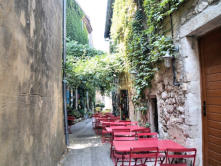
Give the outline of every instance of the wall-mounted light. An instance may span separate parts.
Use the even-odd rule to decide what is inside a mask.
[[[174,57],[170,55],[168,51],[164,57],[163,55],[164,63],[164,64],[166,68],[170,68],[171,67],[171,63],[173,58]]]
[[[177,81],[176,74],[175,60],[176,60],[174,55],[171,56],[169,53],[168,51],[164,57],[163,56],[164,62],[164,64],[166,68],[170,68],[172,63],[173,80],[173,85],[176,86],[180,86],[180,83]],[[178,52],[178,48],[176,48],[177,53]]]
[[[135,79],[137,74],[137,71],[135,70],[131,70],[130,73],[132,77],[132,79]]]

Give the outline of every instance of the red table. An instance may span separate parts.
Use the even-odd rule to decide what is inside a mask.
[[[165,140],[151,139],[149,140],[144,140],[126,141],[113,141],[113,146],[114,146],[116,151],[119,152],[129,152],[131,147],[132,148],[151,147],[158,147],[159,149],[159,151],[166,151],[166,149],[170,148],[181,149],[185,148],[185,147],[171,140]]]
[[[112,126],[110,127],[106,127],[107,132],[112,133],[112,129],[130,129],[132,131],[138,129],[145,129],[145,127],[135,126]]]

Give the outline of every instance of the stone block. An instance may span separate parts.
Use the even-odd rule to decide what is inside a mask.
[[[177,106],[177,110],[182,113],[184,113],[184,111],[185,111],[183,107],[179,106],[178,108]]]
[[[161,95],[162,99],[164,99],[165,100],[168,96],[167,92],[164,91]]]
[[[196,7],[195,11],[197,12],[195,13],[198,13],[202,11],[208,6],[208,2],[204,1],[201,1]]]

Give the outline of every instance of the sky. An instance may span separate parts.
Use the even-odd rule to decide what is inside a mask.
[[[106,18],[107,0],[76,0],[90,20],[93,30],[92,35],[94,48],[105,51],[109,50],[108,49],[108,44],[105,40],[104,38],[104,34]]]

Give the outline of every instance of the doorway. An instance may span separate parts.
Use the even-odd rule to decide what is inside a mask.
[[[203,150],[204,166],[216,166],[221,165],[221,28],[219,28],[203,36],[199,40],[199,44],[201,63],[201,70],[202,92],[202,110],[203,132]]]
[[[125,119],[129,118],[129,114],[128,111],[129,113],[128,98],[128,91],[126,90],[121,90],[120,93],[120,103],[121,117],[122,120],[127,120]]]
[[[151,103],[150,112],[150,123],[151,127],[150,125],[152,131],[155,132],[159,133],[159,130],[158,123],[159,125],[158,120],[158,110],[157,103],[157,99],[155,95],[153,95],[152,97],[151,95],[150,105]]]

